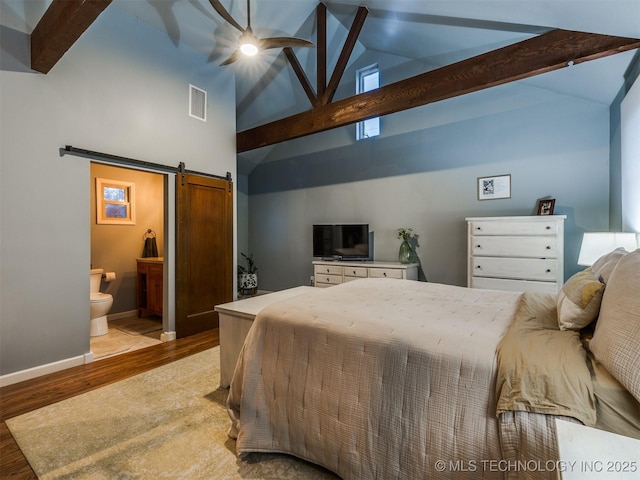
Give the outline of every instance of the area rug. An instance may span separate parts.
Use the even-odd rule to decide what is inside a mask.
[[[255,479],[338,479],[331,472],[290,456],[275,454],[252,454],[242,461],[235,456],[235,442],[226,435],[229,419],[224,404],[229,390],[219,388],[219,346],[139,375],[8,420],[7,425],[36,474],[42,479]]]
[[[106,335],[91,337],[90,342],[91,350],[94,356],[94,360],[112,357],[112,356],[131,351],[162,343],[160,339],[162,331],[162,323],[157,319],[133,317],[128,317],[109,321],[109,329]]]
[[[127,317],[125,318],[115,319],[108,322],[110,327],[114,327],[122,331],[131,335],[144,335],[153,332],[162,332],[162,320],[158,318],[140,317]]]

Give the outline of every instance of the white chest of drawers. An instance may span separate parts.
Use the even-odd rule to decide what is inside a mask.
[[[314,285],[317,287],[327,287],[362,278],[390,278],[408,280],[418,280],[418,263],[404,264],[392,262],[356,262],[334,261],[314,261]]]
[[[547,216],[485,217],[466,217],[468,225],[468,286],[474,288],[484,288],[515,291],[559,292],[564,280],[564,215]]]

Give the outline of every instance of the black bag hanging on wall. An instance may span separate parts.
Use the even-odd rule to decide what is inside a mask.
[[[150,229],[148,229],[144,236],[145,241],[143,250],[142,254],[142,258],[158,257],[158,252],[156,240],[156,236],[155,232]]]

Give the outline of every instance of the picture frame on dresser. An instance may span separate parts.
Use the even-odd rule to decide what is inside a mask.
[[[478,177],[477,182],[477,190],[478,200],[486,200],[511,198],[511,175],[509,174],[503,175],[482,177]]]
[[[553,215],[555,203],[555,199],[542,199],[538,200],[537,215]]]

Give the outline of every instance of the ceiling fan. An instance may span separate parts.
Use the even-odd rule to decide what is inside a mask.
[[[274,37],[259,39],[253,32],[251,27],[250,8],[250,0],[247,0],[247,27],[243,28],[229,13],[220,2],[220,0],[208,0],[217,13],[232,26],[239,30],[243,34],[239,37],[238,48],[234,53],[221,63],[221,65],[228,65],[238,60],[243,55],[252,56],[256,55],[259,51],[269,49],[291,47],[314,47],[315,45],[311,42],[303,39],[292,37]]]

